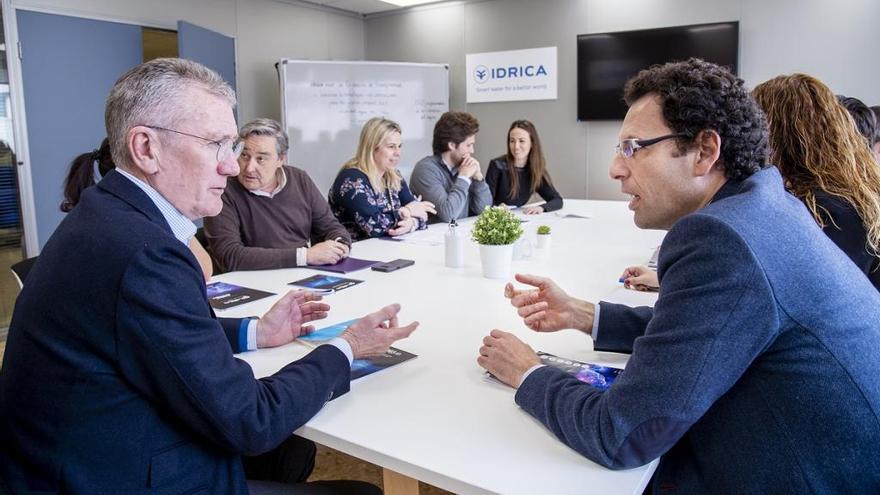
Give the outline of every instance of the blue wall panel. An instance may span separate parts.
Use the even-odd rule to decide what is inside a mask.
[[[63,181],[70,162],[76,155],[97,148],[106,134],[103,120],[105,101],[110,89],[121,74],[142,61],[142,38],[139,26],[19,10],[17,14],[19,38],[22,45],[22,68],[27,128],[39,243],[42,248],[64,216],[59,209],[62,198]]]
[[[229,37],[221,34],[184,21],[178,21],[178,42],[179,56],[198,62],[216,71],[230,84],[232,88],[236,90],[235,69],[235,53],[234,38]]]

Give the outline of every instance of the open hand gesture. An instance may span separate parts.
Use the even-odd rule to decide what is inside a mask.
[[[400,310],[400,304],[392,304],[372,313],[367,315],[350,326],[343,332],[342,336],[351,346],[354,358],[377,356],[384,354],[395,341],[408,337],[418,326],[419,322],[413,322],[405,326],[399,326],[397,315]]]
[[[574,328],[589,332],[592,327],[594,306],[587,302],[571,297],[551,280],[547,278],[522,274],[516,274],[515,278],[519,282],[535,287],[535,289],[516,290],[509,282],[505,287],[505,295],[517,309],[518,313],[523,319],[525,324],[533,330],[541,332],[550,332],[570,328]]]
[[[310,291],[300,290],[288,292],[278,301],[258,320],[256,330],[258,348],[273,347],[289,343],[299,336],[314,331],[314,326],[302,324],[325,318],[330,308],[328,304],[319,302],[323,297]]]

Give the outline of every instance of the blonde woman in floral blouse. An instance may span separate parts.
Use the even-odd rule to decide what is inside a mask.
[[[383,118],[372,118],[363,125],[355,157],[344,164],[336,178],[329,194],[329,202],[334,215],[351,234],[353,240],[384,236],[397,236],[427,227],[428,213],[435,213],[434,205],[429,202],[416,200],[397,168],[401,152],[401,129],[397,123]]]

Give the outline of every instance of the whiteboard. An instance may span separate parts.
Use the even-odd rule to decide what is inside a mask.
[[[282,59],[278,65],[281,90],[282,123],[291,140],[287,163],[306,170],[323,194],[327,194],[342,164],[354,156],[363,124],[372,117],[385,117],[398,123],[402,129],[402,148],[398,168],[408,182],[415,162],[432,153],[433,128],[436,122],[449,106],[449,84],[448,65],[382,62],[320,61]]]

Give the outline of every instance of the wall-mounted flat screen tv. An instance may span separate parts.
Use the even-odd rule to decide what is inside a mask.
[[[627,108],[622,98],[624,83],[640,71],[653,65],[696,57],[730,68],[738,74],[738,22],[719,23],[682,26],[645,30],[579,35],[577,49],[578,120],[618,120],[624,118]]]

